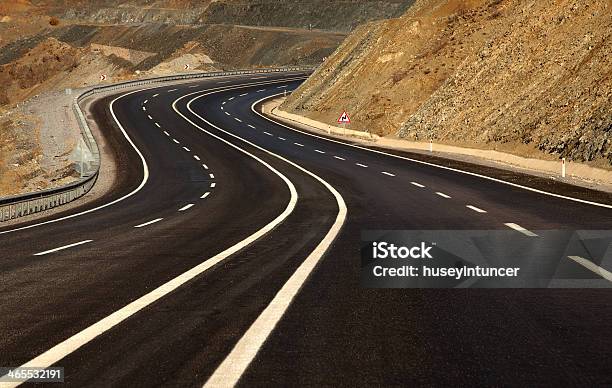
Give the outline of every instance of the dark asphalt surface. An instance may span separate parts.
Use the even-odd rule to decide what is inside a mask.
[[[610,229],[612,210],[550,197],[475,177],[369,152],[301,134],[271,123],[251,112],[251,103],[280,91],[279,85],[294,89],[299,82],[272,83],[283,74],[257,81],[244,77],[220,85],[217,80],[142,91],[116,101],[115,113],[146,159],[151,177],[140,192],[117,204],[82,217],[0,236],[1,245],[0,366],[18,366],[167,281],[250,235],[281,213],[291,197],[284,182],[262,164],[190,125],[172,110],[172,102],[184,94],[245,82],[270,83],[216,93],[195,100],[190,107],[215,125],[301,165],[327,181],[341,193],[347,205],[348,217],[340,234],[240,381],[244,386],[497,385],[612,385],[609,359],[612,354],[610,289],[440,289],[365,289],[360,286],[360,235],[362,230],[437,229],[504,229],[510,221],[532,231],[548,229]],[[307,255],[312,251],[332,224],[338,210],[332,194],[310,176],[264,152],[204,124],[187,110],[185,97],[176,107],[204,128],[268,162],[294,183],[300,198],[293,213],[269,234],[72,353],[56,365],[65,367],[67,385],[141,386],[162,385],[202,385]],[[111,194],[77,210],[90,208],[132,191],[143,177],[139,159],[116,128],[109,125],[107,135],[124,169]],[[96,105],[94,119],[110,123],[107,98]],[[87,239],[93,242],[43,256],[32,254]],[[564,264],[577,278],[594,275],[570,260]],[[138,229],[133,226],[158,218],[163,221]],[[479,214],[465,206],[473,205],[487,212]],[[177,210],[190,202],[195,205],[184,212]],[[148,100],[146,112],[142,111],[143,100]]]

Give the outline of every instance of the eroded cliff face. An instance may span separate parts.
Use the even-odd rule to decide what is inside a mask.
[[[612,2],[608,0],[564,0],[555,1],[483,0],[461,1],[419,1],[400,18],[368,24],[354,31],[336,52],[283,106],[288,110],[331,124],[345,108],[352,114],[353,128],[410,139],[427,140],[532,154],[539,151],[582,161],[601,160],[612,163],[611,131],[612,127]]]

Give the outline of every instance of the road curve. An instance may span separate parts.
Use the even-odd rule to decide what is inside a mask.
[[[115,117],[147,162],[149,177],[139,191],[120,202],[79,217],[0,235],[4,247],[0,264],[4,302],[0,308],[0,365],[17,366],[36,358],[68,339],[77,337],[76,346],[51,364],[65,367],[68,385],[195,385],[237,382],[243,386],[460,384],[501,385],[568,383],[609,384],[608,362],[612,341],[605,333],[609,328],[609,291],[604,289],[502,290],[367,289],[360,286],[360,234],[362,230],[431,229],[536,231],[546,229],[606,229],[612,220],[612,211],[547,195],[315,137],[273,123],[252,111],[252,105],[264,98],[297,87],[303,78],[296,74],[281,74],[262,79],[239,77],[157,88],[122,96],[112,105]],[[113,193],[76,211],[91,209],[131,193],[144,181],[140,158],[116,126],[105,131],[123,170]],[[82,333],[150,293],[159,296],[100,330]],[[215,262],[205,263],[274,222],[281,215],[283,219],[253,241]],[[98,122],[114,122],[107,105],[115,96],[97,103],[94,114]],[[570,260],[565,264],[577,276],[592,276],[589,270]],[[180,276],[204,264],[206,270],[186,278]],[[338,225],[342,207],[339,197],[346,206],[346,218]]]

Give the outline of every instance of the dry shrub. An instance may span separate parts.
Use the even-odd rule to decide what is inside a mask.
[[[49,21],[49,24],[52,26],[56,26],[60,24],[60,20],[56,17],[51,17]]]

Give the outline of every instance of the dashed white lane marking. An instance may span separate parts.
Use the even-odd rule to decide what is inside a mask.
[[[385,171],[382,171],[381,173],[388,176],[394,177],[396,175]]]
[[[164,219],[162,218],[159,218],[152,220],[139,225],[134,226],[134,228],[141,228],[158,222]]]
[[[193,86],[189,86],[189,88],[195,88],[199,86],[197,85],[191,85]]]
[[[231,82],[231,80],[226,80],[228,81],[222,81],[216,82],[219,84],[223,84]]]
[[[85,244],[94,241],[92,240],[84,240],[82,241],[66,245],[52,249],[34,254],[36,256],[40,256],[59,251],[67,249],[73,247]]]
[[[228,116],[230,116],[230,113],[228,112],[223,112]]]
[[[280,85],[282,86],[278,86],[277,89],[280,89],[285,88],[288,86],[286,85]]]
[[[143,111],[146,111],[146,107],[144,105],[142,108]]]
[[[228,101],[230,101],[234,99],[236,97],[232,97],[228,98]]]
[[[156,127],[157,126],[159,128],[161,128],[160,124],[156,122],[154,123]]]
[[[486,213],[488,212],[484,210],[479,208],[472,205],[466,205],[466,207],[479,213]]]
[[[256,129],[256,127],[250,124],[248,124],[248,128],[249,127],[253,129]]]
[[[147,115],[147,116],[150,120],[154,120],[153,119],[151,115]]]
[[[190,149],[184,146],[183,148],[186,152],[190,152]]]
[[[207,170],[208,170],[209,166],[208,168],[207,164],[202,164],[202,167]]]
[[[168,92],[173,92],[179,90],[177,89],[172,89],[168,90]]]
[[[424,188],[425,186],[417,182],[409,182],[413,185],[421,188]]]
[[[589,260],[579,256],[567,256],[572,260],[583,266],[593,272],[597,274],[608,281],[612,282],[612,273],[608,271],[603,268],[598,266]]]
[[[527,236],[532,237],[538,237],[538,235],[530,231],[515,223],[505,223],[505,225],[512,229],[513,229]]]
[[[358,163],[356,163],[356,165],[364,168],[368,168],[368,166],[364,164]]]
[[[177,211],[183,211],[187,210],[195,205],[193,204],[188,204],[184,206]]]
[[[325,152],[317,149],[313,150],[318,153],[325,154]]]
[[[151,97],[154,98],[159,96],[159,94],[155,94]]]
[[[200,161],[200,160],[199,156],[195,155],[193,155],[193,158],[198,161]]]
[[[257,92],[263,92],[267,90],[265,89],[261,89],[259,90],[255,91]]]
[[[334,158],[339,160],[343,160],[343,161],[347,159],[338,156],[334,156]]]
[[[304,147],[304,145],[299,143],[294,142],[293,144],[300,147]]]
[[[224,101],[223,100],[222,105],[224,105],[228,102],[226,101]]]
[[[221,105],[221,110],[224,111],[224,107],[222,106]]]
[[[275,136],[273,134],[265,131],[263,133],[269,136]]]
[[[170,135],[167,131],[163,131],[163,132],[166,136],[170,136]]]
[[[278,137],[279,140],[283,141],[287,140],[286,139],[282,137]]]
[[[238,95],[241,97],[249,95],[247,94],[249,93],[245,93]]]
[[[242,120],[236,117],[234,119],[239,122],[242,122]]]
[[[210,195],[210,192],[207,192],[205,193],[199,198],[204,199]]]
[[[209,176],[212,180],[213,179],[215,178],[214,174],[210,173]]]
[[[447,199],[452,197],[444,193],[440,192],[436,192],[435,194],[437,194],[437,195]]]
[[[216,186],[216,182],[215,184],[214,182],[210,184],[210,188],[215,188]]]
[[[143,104],[147,104],[148,103],[148,99],[144,101]]]
[[[178,139],[173,138],[172,140],[177,144],[181,143],[177,140]]]

